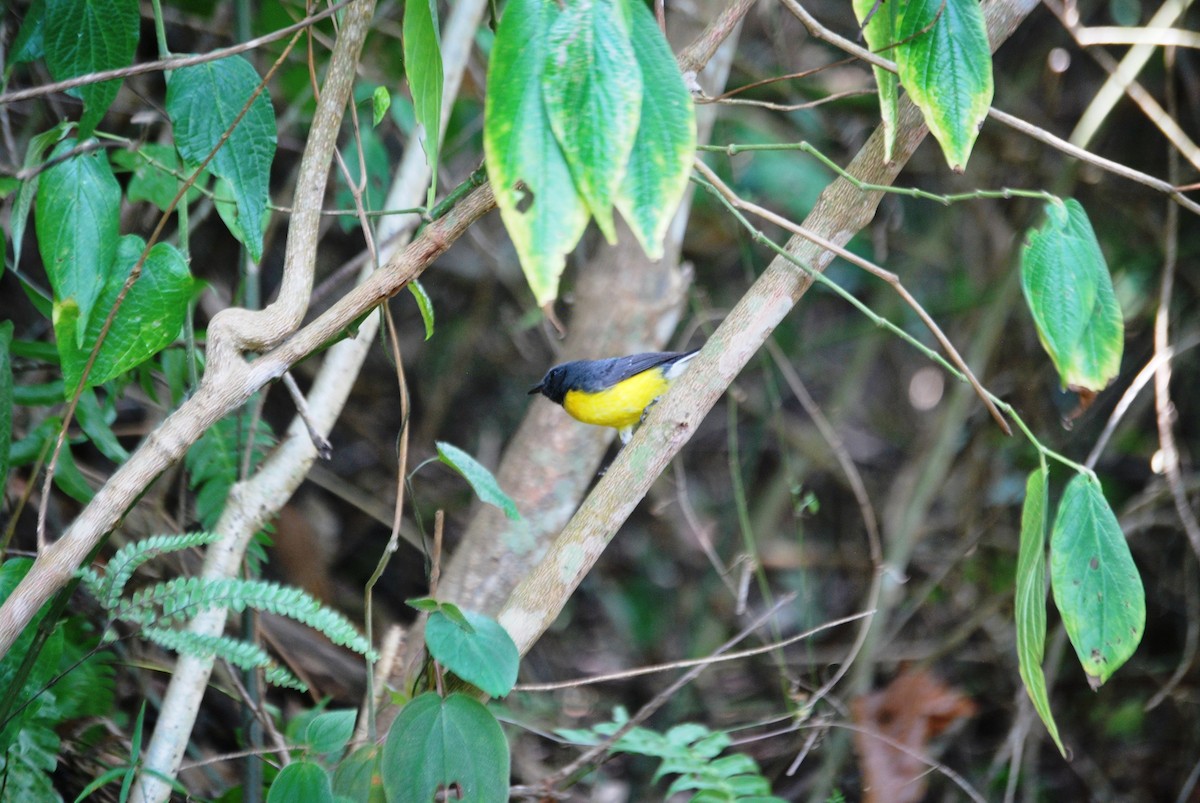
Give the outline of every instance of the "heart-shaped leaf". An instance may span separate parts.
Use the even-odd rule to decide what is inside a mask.
[[[427,803],[440,793],[479,803],[502,803],[509,799],[509,749],[501,727],[492,714],[478,701],[461,694],[452,694],[444,700],[431,691],[414,699],[405,706],[391,726],[384,749],[380,768],[388,803]]]
[[[490,695],[498,697],[508,694],[516,682],[519,659],[518,649],[505,629],[496,621],[472,611],[462,611],[469,627],[464,627],[439,610],[429,615],[426,627],[426,642],[432,656],[446,669]]]

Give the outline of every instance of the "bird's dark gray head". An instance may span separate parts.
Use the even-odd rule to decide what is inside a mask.
[[[539,392],[555,403],[562,404],[566,394],[569,389],[566,384],[568,363],[551,368],[545,375],[540,383],[529,390],[529,396]]]

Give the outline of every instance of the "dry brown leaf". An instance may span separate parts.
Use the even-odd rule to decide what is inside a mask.
[[[925,755],[929,740],[941,733],[959,719],[972,716],[977,708],[971,699],[945,684],[930,672],[914,671],[900,674],[885,689],[857,698],[852,705],[852,714],[860,730],[854,734],[864,785],[864,803],[909,803],[923,799],[926,791],[929,764],[917,757]]]

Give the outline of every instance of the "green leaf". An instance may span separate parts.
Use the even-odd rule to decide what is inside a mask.
[[[1042,665],[1046,632],[1045,535],[1047,524],[1048,476],[1043,467],[1031,473],[1027,482],[1026,496],[1022,513],[1020,543],[1016,581],[1015,604],[1016,633],[1019,674],[1035,708],[1063,756],[1067,755],[1050,707],[1046,682]]]
[[[281,770],[271,785],[267,798],[268,803],[292,803],[297,800],[306,803],[333,803],[334,800],[330,776],[323,766],[309,761],[294,761]]]
[[[870,13],[871,17],[861,32],[870,50],[878,53],[892,46],[897,40],[895,30],[898,3],[881,0],[853,0],[853,7],[860,26]],[[877,84],[884,135],[884,158],[889,164],[892,160],[895,146],[899,79],[895,73],[878,67],[872,67]]]
[[[518,649],[505,629],[497,622],[481,614],[470,611],[463,612],[471,629],[466,629],[438,610],[429,616],[426,626],[425,639],[431,655],[444,667],[491,696],[500,697],[508,694],[516,683],[519,660]]]
[[[1059,506],[1051,537],[1051,583],[1055,601],[1070,639],[1093,688],[1099,687],[1133,654],[1143,634],[1146,615],[1144,589],[1123,533],[1096,479],[1078,474],[1068,485]]]
[[[205,160],[231,126],[260,84],[260,78],[249,62],[238,55],[174,71],[168,82],[166,108],[175,130],[176,144],[186,164],[194,168]],[[256,262],[262,258],[262,231],[268,203],[270,170],[276,146],[276,130],[274,112],[265,88],[254,100],[249,109],[209,164],[209,171],[230,183],[236,200],[242,241]]]
[[[992,63],[986,28],[978,0],[909,0],[897,22],[895,55],[900,81],[922,113],[928,127],[941,146],[950,168],[956,172],[963,171],[993,96]]]
[[[456,786],[462,800],[477,803],[502,803],[509,799],[509,749],[502,730],[495,718],[480,702],[461,694],[452,694],[444,700],[430,691],[418,697],[405,706],[391,727],[383,752],[381,770],[384,787],[389,803],[427,803],[440,791]]]
[[[11,237],[14,254],[13,265],[19,265],[24,232],[28,216],[40,184],[40,173],[31,178],[23,181],[16,197],[11,216]],[[45,150],[64,136],[69,129],[69,123],[64,121],[53,128],[31,138],[23,166],[26,170],[42,165]]]
[[[305,733],[305,741],[313,753],[322,754],[338,753],[343,750],[353,734],[357,714],[356,710],[339,710],[320,713],[309,723]]]
[[[127,184],[126,193],[130,202],[148,201],[165,213],[179,191],[182,181],[179,176],[187,176],[192,171],[185,171],[176,150],[171,146],[148,143],[142,145],[135,151],[115,151],[111,157],[113,164],[130,170],[132,174]],[[207,171],[199,176],[187,193],[186,203],[193,203],[201,197],[201,189],[207,181]]]
[[[391,105],[391,97],[387,88],[381,85],[375,88],[372,94],[372,105],[373,127],[376,127],[384,120]]]
[[[33,0],[26,12],[20,28],[10,47],[8,60],[5,65],[6,73],[11,71],[11,67],[16,64],[34,61],[40,59],[44,56],[44,28],[45,0]]]
[[[65,444],[59,453],[58,463],[53,480],[56,487],[73,499],[83,504],[89,503],[95,495],[95,491],[88,483],[77,467],[69,444]]]
[[[173,245],[160,242],[151,249],[143,266],[141,275],[128,292],[100,349],[85,386],[92,387],[118,376],[145,361],[171,343],[180,332],[192,294],[194,281],[181,254]],[[91,350],[96,342],[107,316],[145,247],[145,242],[134,234],[121,238],[116,257],[111,268],[106,269],[107,278],[94,315],[87,328],[83,348],[77,348],[63,336],[71,325],[70,310],[64,310],[55,324],[65,383],[65,395],[69,398],[78,386]]]
[[[116,411],[112,409],[105,411],[93,391],[89,389],[81,393],[76,413],[80,426],[92,444],[106,457],[119,465],[129,458],[129,454],[119,442],[110,427],[116,416]]]
[[[431,182],[426,206],[432,208],[435,202],[439,155],[439,142],[441,130],[441,112],[444,76],[443,63],[440,49],[436,0],[407,0],[404,5],[403,28],[402,32],[404,65],[412,95],[416,120],[423,128],[421,140],[431,172]],[[375,114],[377,123],[386,110],[377,108]]]
[[[12,441],[12,416],[14,401],[14,385],[10,350],[13,332],[13,322],[9,320],[0,321],[0,488],[6,487]]]
[[[642,106],[643,82],[630,39],[627,18],[621,0],[575,0],[567,5],[549,27],[542,91],[547,117],[567,162],[576,187],[609,243],[617,242],[611,210],[636,139]]]
[[[48,604],[42,606],[18,637],[14,645],[0,660],[0,689],[15,698],[11,717],[0,725],[0,755],[6,753],[17,740],[21,731],[53,706],[54,694],[45,694],[45,685],[57,674],[64,644],[63,628],[57,625],[44,643],[31,668],[18,688],[12,688],[17,682],[20,668],[35,642],[36,632],[48,609]],[[0,600],[6,600],[27,573],[33,562],[26,559],[7,560],[0,568]]]
[[[445,601],[438,603],[438,609],[452,622],[467,633],[471,633],[475,630],[467,618],[465,612],[452,602]]]
[[[59,81],[99,71],[127,67],[132,63],[139,37],[140,17],[136,0],[45,0],[44,43],[46,63],[54,79]],[[120,78],[89,84],[67,91],[71,95],[81,98],[84,104],[78,135],[82,138],[89,137],[117,95],[121,84]]]
[[[588,210],[575,186],[567,162],[551,128],[542,97],[542,81],[550,25],[559,13],[556,0],[509,0],[499,26],[490,59],[485,110],[484,143],[487,170],[504,223],[518,255],[524,273],[538,304],[543,306],[557,298],[559,279],[565,265],[565,256],[575,247],[587,226]]]
[[[69,157],[45,171],[40,177],[37,192],[36,228],[40,253],[54,294],[56,319],[64,308],[73,307],[74,329],[66,333],[70,345],[81,346],[95,305],[117,250],[121,190],[102,150]],[[51,158],[62,156],[77,146],[75,139],[65,139],[53,150]]]
[[[414,598],[406,600],[405,604],[421,612],[431,613],[438,610],[439,604],[436,599],[428,597]]]
[[[333,775],[333,791],[336,796],[344,797],[351,801],[366,802],[383,801],[382,789],[377,783],[373,786],[372,781],[378,772],[379,756],[379,748],[374,744],[361,747],[354,751],[350,755],[338,762]],[[376,796],[372,797],[372,791],[376,792]]]
[[[638,0],[620,0],[629,13],[631,40],[644,85],[639,122],[635,142],[615,198],[616,205],[651,259],[660,259],[663,253],[663,242],[670,222],[686,190],[696,147],[696,126],[693,102],[670,48],[647,6]]]
[[[1042,344],[1054,363],[1063,386],[1078,391],[1100,392],[1118,374],[1123,350],[1123,321],[1107,266],[1087,214],[1077,201],[1068,198],[1065,203],[1051,202],[1046,205],[1046,221],[1041,230],[1030,230],[1021,258],[1022,287]]]
[[[428,341],[434,334],[435,315],[432,300],[418,280],[414,279],[408,283],[407,287],[414,298],[421,314],[425,329],[425,340]]]
[[[436,442],[439,460],[457,472],[466,479],[480,499],[503,510],[509,519],[518,520],[520,516],[515,503],[499,486],[494,477],[488,470],[467,453],[448,443]]]

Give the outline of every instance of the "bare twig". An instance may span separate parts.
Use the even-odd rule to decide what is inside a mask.
[[[319,457],[323,460],[329,460],[332,456],[332,444],[317,428],[312,420],[307,403],[290,370],[283,375],[283,383],[292,399],[298,414],[303,421]]]
[[[705,164],[697,158],[694,166],[721,194],[733,207],[747,211],[789,231],[835,254],[888,283],[893,289],[917,314],[945,351],[948,358],[967,379],[993,418],[1005,433],[1011,435],[1011,429],[989,396],[960,355],[956,348],[933,319],[903,285],[897,275],[857,255],[833,241],[756,204],[743,200],[735,193]]]
[[[1166,195],[1176,203],[1194,214],[1200,215],[1200,204],[1188,198],[1175,186],[1171,183],[1092,153],[1069,142],[1031,123],[993,107],[988,111],[990,117],[1030,137],[1053,147],[1068,155],[1126,179],[1151,188]]]
[[[585,752],[576,759],[545,778],[538,785],[548,789],[556,786],[582,769],[591,765],[604,756],[619,739],[639,725],[668,701],[681,689],[701,674],[713,662],[709,660],[691,668],[656,695],[615,732]],[[795,592],[784,596],[731,639],[713,651],[712,658],[720,656],[752,634],[767,622],[783,607],[795,599]]]
[[[342,0],[334,5],[319,13],[303,19],[294,24],[257,38],[232,46],[203,54],[165,59],[133,65],[128,67],[96,72],[49,84],[42,84],[36,87],[0,94],[0,105],[6,104],[70,90],[81,86],[153,72],[168,71],[210,62],[255,49],[303,30],[337,14],[348,6],[353,0]]]
[[[789,388],[805,409],[833,453],[852,491],[864,522],[872,568],[872,581],[866,596],[865,607],[872,612],[877,609],[885,570],[883,551],[877,516],[861,475],[840,437],[804,385],[799,375],[777,343],[773,339],[767,341],[766,346],[773,361]],[[845,658],[840,662],[837,670],[805,703],[809,711],[832,690],[846,674],[866,642],[874,617],[873,613],[865,617]],[[788,774],[792,775],[804,756],[803,752],[795,760]]]
[[[1188,501],[1182,478],[1178,449],[1173,430],[1175,410],[1170,393],[1171,366],[1169,357],[1160,363],[1155,373],[1155,391],[1156,421],[1165,476],[1182,525],[1196,556],[1200,559],[1200,524]],[[1170,339],[1170,310],[1178,261],[1179,219],[1177,206],[1169,205],[1166,216],[1164,265],[1154,329],[1154,348],[1156,354],[1171,352]],[[1178,115],[1178,104],[1174,84],[1174,62],[1173,51],[1168,54],[1168,74],[1167,103],[1173,117]],[[1175,184],[1180,180],[1178,155],[1175,150],[1168,150],[1168,179]]]
[[[619,681],[661,672],[715,664],[723,662],[739,660],[757,655],[770,653],[808,639],[825,630],[869,618],[874,613],[872,609],[830,621],[794,636],[754,648],[731,653],[718,653],[702,658],[677,661],[564,681],[530,684],[518,684],[513,691],[526,692],[546,692],[600,683]],[[771,610],[777,609],[786,597]]]
[[[1172,184],[1116,162],[1096,155],[1054,135],[1031,123],[992,107],[989,111],[989,117],[1061,151],[1070,156],[1132,181],[1142,184],[1165,194],[1189,211],[1200,215],[1200,205],[1184,196],[1182,192]],[[784,6],[797,16],[813,35],[875,66],[893,73],[897,72],[896,64],[823,27],[797,0],[781,0]],[[994,47],[998,45],[997,36],[989,35]]]
[[[757,0],[733,0],[729,6],[708,26],[700,36],[677,55],[677,61],[685,77],[690,74],[694,78],[708,63],[722,43],[736,31],[742,20]]]
[[[1070,137],[1072,143],[1086,147],[1122,93],[1135,102],[1147,118],[1194,167],[1200,169],[1200,149],[1181,127],[1173,114],[1168,114],[1159,103],[1137,80],[1137,76],[1154,51],[1154,46],[1146,42],[1131,48],[1120,63],[1103,48],[1095,47],[1086,49],[1087,54],[1108,73],[1109,77],[1080,119]],[[1077,14],[1071,14],[1058,0],[1043,0],[1046,6],[1082,47]],[[1173,21],[1185,10],[1188,3],[1172,0],[1159,9],[1155,19],[1167,22]]]

